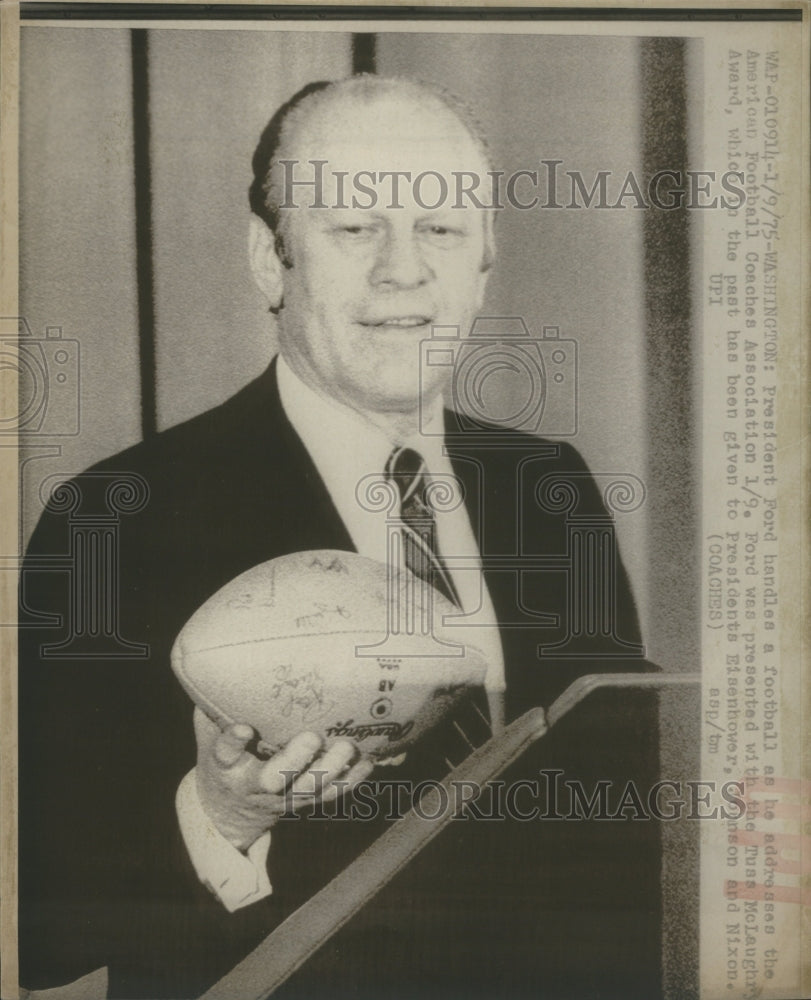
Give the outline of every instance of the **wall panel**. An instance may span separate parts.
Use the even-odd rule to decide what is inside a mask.
[[[561,337],[576,339],[580,358],[578,434],[572,439],[594,472],[624,472],[645,478],[647,447],[644,397],[637,388],[644,383],[644,313],[642,213],[629,207],[622,209],[504,209],[497,221],[498,252],[484,308],[489,315],[522,316],[533,334],[540,337],[543,325],[559,326]],[[443,85],[471,104],[490,142],[496,167],[508,173],[525,168],[546,176],[541,159],[563,160],[558,170],[581,171],[589,187],[600,169],[613,172],[608,191],[618,190],[628,170],[638,171],[641,161],[637,42],[631,38],[419,33],[382,32],[377,41],[377,72],[417,76]],[[643,625],[648,625],[647,605],[646,510],[618,519],[619,541],[641,605]],[[517,188],[522,199],[529,200],[529,186]]]
[[[251,179],[251,156],[262,130],[276,108],[308,81],[342,77],[351,73],[351,35],[342,33],[306,34],[293,32],[191,31],[150,31],[150,71],[158,416],[160,430],[224,400],[264,368],[275,349],[273,320],[252,278],[248,263],[248,189]]]
[[[26,26],[21,29],[20,187],[20,308],[35,338],[44,338],[46,326],[61,326],[63,338],[78,341],[80,360],[76,398],[79,408],[79,434],[57,438],[48,432],[68,426],[68,416],[60,416],[60,408],[72,409],[73,376],[58,400],[54,394],[42,433],[27,437],[23,453],[30,459],[24,470],[24,537],[30,532],[39,513],[38,485],[48,473],[74,472],[136,441],[140,435],[137,325],[133,237],[132,130],[130,71],[130,35],[127,29],[80,29],[65,31]],[[51,358],[53,347],[44,349]]]

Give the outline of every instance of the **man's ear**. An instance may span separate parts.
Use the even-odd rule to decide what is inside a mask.
[[[284,290],[283,281],[284,267],[276,251],[274,232],[259,218],[251,218],[249,230],[249,258],[252,272],[257,285],[268,299],[271,310],[277,310],[281,304]]]
[[[476,277],[476,285],[474,297],[475,301],[475,310],[477,313],[481,310],[483,306],[486,288],[490,273],[490,268],[491,264],[488,262],[483,262]]]
[[[495,260],[495,250],[494,227],[495,217],[493,212],[487,211],[484,218],[484,244],[482,260],[480,264],[476,293],[476,311],[480,310],[483,305],[485,292],[490,272]]]

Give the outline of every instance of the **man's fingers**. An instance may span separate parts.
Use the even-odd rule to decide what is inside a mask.
[[[247,744],[253,737],[253,731],[250,726],[243,724],[235,724],[219,735],[214,746],[214,757],[220,766],[227,769],[233,767],[239,760],[245,752]]]
[[[372,761],[364,759],[359,761],[338,781],[325,786],[321,798],[321,802],[328,802],[347,792],[370,775],[374,769],[375,765]]]
[[[319,795],[333,779],[344,773],[356,755],[356,750],[353,744],[346,740],[338,740],[317,760],[313,762],[309,769],[293,782],[292,788],[294,792],[312,795]]]
[[[258,777],[258,782],[262,790],[276,794],[281,793],[286,787],[291,778],[309,765],[320,749],[322,739],[313,732],[305,732],[297,735],[278,753],[268,760],[262,767]]]
[[[253,737],[253,731],[250,726],[243,724],[234,724],[223,731],[218,723],[203,712],[199,707],[195,706],[193,722],[198,748],[198,756],[201,763],[213,759],[218,766],[226,768],[233,767],[245,750],[246,745]]]

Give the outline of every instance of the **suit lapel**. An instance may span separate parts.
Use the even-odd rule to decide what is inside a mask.
[[[273,531],[268,531],[269,545],[284,552],[317,548],[329,548],[354,551],[355,547],[347,529],[310,455],[284,412],[279,395],[275,357],[264,375],[249,386],[244,399],[239,404],[242,414],[237,419],[262,430],[251,438],[255,452],[245,470],[252,493],[263,498]],[[261,484],[259,489],[254,488],[257,481]]]

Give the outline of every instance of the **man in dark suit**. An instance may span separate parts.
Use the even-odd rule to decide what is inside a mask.
[[[381,473],[389,458],[406,447],[427,459],[427,477],[449,471],[464,486],[465,506],[438,526],[438,557],[465,556],[473,572],[449,571],[463,611],[484,610],[492,655],[486,685],[491,711],[510,719],[534,704],[548,705],[576,676],[599,669],[641,668],[638,624],[625,572],[613,549],[604,562],[606,627],[572,633],[572,593],[571,513],[606,530],[609,523],[599,489],[572,447],[482,425],[464,428],[442,405],[453,367],[420,365],[421,344],[436,327],[469,329],[481,302],[493,254],[492,213],[404,189],[370,205],[345,197],[346,177],[423,175],[438,184],[463,172],[484,176],[489,168],[485,145],[464,111],[445,95],[404,81],[355,77],[338,85],[307,87],[272,120],[255,156],[251,264],[278,322],[280,353],[265,374],[224,404],[98,465],[56,492],[32,540],[23,573],[20,690],[20,884],[21,982],[32,989],[66,982],[102,965],[109,969],[111,997],[189,997],[204,990],[381,831],[379,823],[280,821],[289,790],[280,772],[298,772],[292,787],[307,790],[310,768],[352,785],[370,774],[347,740],[325,750],[315,735],[302,733],[270,761],[256,755],[253,733],[238,725],[223,733],[192,706],[168,667],[170,647],[187,618],[224,583],[259,562],[302,549],[341,549],[376,554],[375,528],[351,509],[358,469],[346,472],[352,455],[364,455],[366,473]],[[423,943],[417,958],[375,936],[389,980],[420,990],[443,983],[447,991],[512,981],[516,990],[537,991],[541,975],[556,983],[556,995],[628,995],[628,981],[650,996],[657,948],[656,848],[642,825],[626,829],[616,857],[634,857],[635,883],[608,856],[589,868],[585,861],[595,842],[560,824],[537,831],[485,828],[444,840],[425,875],[410,882],[411,923],[389,915],[391,938]],[[550,766],[597,767],[601,778],[655,758],[655,730],[620,701],[552,743]],[[561,957],[560,935],[585,935],[614,971],[639,963],[631,979],[596,993],[593,968]],[[344,942],[343,962],[318,975],[340,974],[347,988],[380,990],[380,965],[355,961],[370,940],[362,922]],[[539,483],[575,483],[571,504],[543,503]],[[455,873],[457,908],[442,909],[452,893],[430,888],[438,870]],[[329,165],[323,177],[290,175],[290,166]],[[76,609],[88,603],[107,613],[80,621]],[[459,957],[480,954],[486,942],[490,957],[483,968]],[[53,568],[52,556],[73,558],[73,573]],[[534,564],[524,573],[509,562],[518,555]],[[441,938],[452,912],[459,932]],[[604,921],[619,906],[627,923]],[[107,523],[91,540],[86,525]],[[323,995],[335,995],[332,983],[320,980]],[[418,769],[422,747],[406,765]]]

